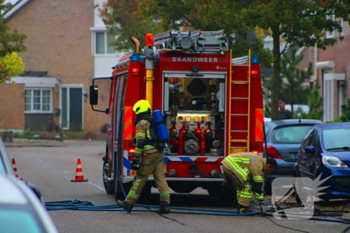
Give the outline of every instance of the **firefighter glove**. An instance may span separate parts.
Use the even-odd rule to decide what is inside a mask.
[[[139,166],[139,160],[138,159],[134,159],[132,162],[131,168],[134,170],[138,170]]]
[[[263,203],[261,203],[259,204],[261,213],[263,216],[266,212],[265,207]]]

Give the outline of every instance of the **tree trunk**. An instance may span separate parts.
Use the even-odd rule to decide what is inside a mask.
[[[278,118],[278,103],[280,95],[281,84],[280,73],[281,68],[280,65],[280,34],[279,25],[275,25],[271,27],[272,31],[273,43],[273,58],[274,56],[273,66],[272,81],[273,79],[272,86],[272,97],[271,101],[272,105],[271,104],[272,109],[271,110],[272,120],[277,120]]]

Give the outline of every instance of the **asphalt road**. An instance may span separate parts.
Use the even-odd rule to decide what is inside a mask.
[[[154,208],[136,206],[131,214],[126,213],[117,208],[112,210],[73,210],[50,210],[49,212],[61,233],[116,232],[183,232],[211,233],[216,232],[294,232],[341,232],[350,225],[329,221],[333,218],[328,218],[328,221],[301,220],[290,220],[285,218],[278,220],[273,217],[251,216],[229,216],[213,215],[207,212],[197,211],[191,212],[202,212],[197,214],[179,213],[171,213],[167,215],[161,215],[151,212]],[[102,158],[105,146],[103,141],[66,141],[55,145],[48,143],[42,145],[37,142],[33,143],[24,142],[7,144],[9,155],[16,160],[18,174],[21,178],[38,186],[42,192],[47,203],[78,199],[82,201],[90,201],[96,206],[115,205],[114,197],[106,194],[103,187],[102,177]],[[186,207],[206,209],[235,210],[234,206],[223,206],[217,199],[209,197],[205,190],[198,189],[188,195],[172,193],[172,207]],[[76,176],[77,158],[81,159],[84,177],[88,182],[71,182]],[[154,193],[140,204],[158,205],[158,196],[155,188]],[[171,211],[179,211],[177,208]]]

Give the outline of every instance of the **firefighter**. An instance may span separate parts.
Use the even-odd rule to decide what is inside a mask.
[[[264,200],[263,188],[264,176],[264,172],[271,172],[277,168],[277,164],[275,160],[270,158],[266,159],[260,156],[253,153],[236,153],[227,156],[222,162],[223,168],[226,178],[234,184],[236,188],[238,208],[237,206],[237,212],[242,213],[248,213],[252,211],[249,208],[254,194],[259,203],[260,208],[262,213],[265,213]]]
[[[138,200],[146,183],[149,176],[153,173],[155,183],[160,193],[160,207],[157,211],[157,213],[166,214],[170,212],[169,203],[170,205],[170,191],[165,177],[166,169],[164,162],[164,152],[155,148],[155,143],[151,136],[150,122],[151,116],[151,107],[148,101],[144,100],[140,100],[132,107],[137,116],[135,124],[136,124],[137,132],[135,136],[136,140],[135,158],[132,163],[132,169],[136,170],[136,176],[133,184],[125,200],[117,200],[117,204],[130,214],[134,204],[138,201]]]

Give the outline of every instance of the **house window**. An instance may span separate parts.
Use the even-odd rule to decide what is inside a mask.
[[[332,32],[328,31],[326,31],[326,36],[325,34],[326,39],[334,38],[335,31],[333,30]],[[327,20],[331,20],[334,21],[334,15],[327,15],[326,18]]]
[[[51,113],[52,111],[52,90],[50,89],[26,89],[25,92],[25,112],[28,113]]]
[[[342,30],[339,35],[341,39],[344,38],[344,20],[342,19],[340,19],[340,25]]]
[[[107,32],[95,32],[95,54],[99,55],[102,54],[114,54],[116,53],[113,48],[113,46],[109,46],[109,42],[110,42],[115,39],[115,35],[108,34]]]

